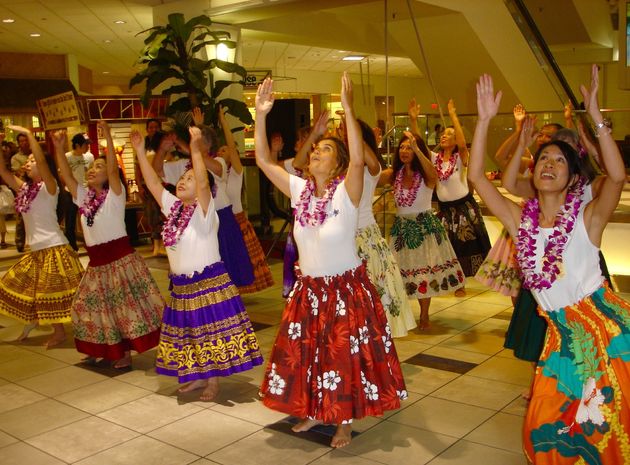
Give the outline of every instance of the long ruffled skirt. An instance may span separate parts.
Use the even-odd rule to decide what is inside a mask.
[[[630,304],[617,297],[606,285],[576,304],[550,312],[541,312],[549,326],[542,354],[536,370],[532,396],[524,425],[524,449],[529,459],[537,465],[567,465],[571,464],[618,465],[630,463],[630,339]]]
[[[302,276],[298,271],[298,279],[289,297],[262,385],[263,403],[269,408],[302,418],[318,419],[325,423],[340,424],[369,415],[380,416],[386,411],[399,408],[401,400],[407,397],[402,373],[385,315],[376,290],[369,279],[365,266],[361,265],[340,275],[321,277]]]
[[[484,261],[475,274],[475,279],[490,288],[504,295],[512,297],[516,297],[520,291],[521,283],[519,268],[516,257],[516,248],[509,233],[503,228],[501,233],[492,247]]]
[[[77,253],[67,245],[60,245],[31,252],[25,255],[7,271],[0,281],[0,313],[14,318],[24,323],[30,323],[49,324],[70,322],[72,303],[83,274],[83,267],[80,262]]]
[[[219,219],[218,238],[220,255],[222,260],[233,283],[237,286],[245,286],[254,283],[254,273],[243,235],[230,206],[217,210]]]
[[[370,279],[376,288],[381,300],[393,337],[404,337],[411,330],[417,326],[407,297],[399,268],[387,243],[383,237],[377,224],[373,224],[357,231],[356,239],[358,256],[366,262],[367,270]]]
[[[399,265],[406,292],[409,298],[429,298],[453,292],[464,286],[464,275],[458,260],[445,232],[444,228],[434,213],[429,210],[418,214],[396,215],[390,234],[390,246]]]
[[[180,383],[219,376],[223,377],[248,370],[263,363],[257,339],[242,301],[222,262],[217,262],[190,277],[183,275],[171,275],[171,302],[165,307],[156,362],[156,373],[178,377]]]
[[[259,240],[250,221],[243,211],[234,215],[239,225],[249,256],[254,276],[254,283],[244,286],[239,286],[239,293],[242,294],[257,292],[273,286],[274,282],[262,248]]]

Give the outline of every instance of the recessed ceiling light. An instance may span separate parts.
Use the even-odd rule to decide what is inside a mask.
[[[108,71],[103,71],[102,74],[110,74],[110,72]]]
[[[364,57],[366,56],[358,55],[349,55],[342,58],[343,61],[360,61],[366,58]]]
[[[15,19],[11,18],[6,18],[1,20],[3,21],[1,22],[6,23],[14,23],[15,21]]]
[[[30,35],[29,33],[30,37],[36,38],[41,36],[41,34],[39,33],[30,33]]]
[[[113,42],[109,39],[105,39],[104,41],[103,39],[103,43],[107,44],[111,44]]]
[[[126,21],[122,20],[115,20],[114,23],[117,24],[126,24]]]

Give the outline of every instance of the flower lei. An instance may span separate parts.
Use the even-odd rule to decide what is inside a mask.
[[[437,154],[435,163],[436,167],[437,174],[440,181],[444,181],[448,180],[453,173],[459,156],[458,153],[454,153],[450,158],[449,156],[449,161],[445,168],[443,167],[445,162],[444,159],[444,153],[445,152],[441,151]]]
[[[198,203],[196,202],[190,205],[184,205],[181,200],[176,200],[170,210],[169,214],[162,230],[162,237],[165,246],[172,246],[176,245],[184,231],[188,225]]]
[[[98,195],[94,189],[89,189],[88,193],[82,205],[79,210],[82,215],[86,217],[87,225],[90,227],[92,227],[94,223],[94,219],[100,207],[101,207],[105,200],[109,191],[109,188],[107,188],[102,190]]]
[[[29,210],[33,201],[39,192],[43,185],[42,181],[36,183],[34,182],[24,182],[18,191],[15,197],[15,208],[16,212],[21,213],[27,213]]]
[[[305,186],[301,193],[295,209],[295,217],[303,227],[310,226],[318,226],[323,224],[328,217],[326,209],[334,194],[338,185],[343,181],[344,176],[339,176],[329,182],[323,196],[316,200],[314,211],[310,213],[309,208],[311,200],[315,193],[315,181],[311,178],[307,178]]]
[[[539,232],[539,202],[537,198],[533,198],[526,201],[522,209],[521,220],[517,237],[517,257],[523,277],[523,287],[540,291],[545,289],[549,289],[558,276],[562,274],[562,256],[567,242],[573,229],[582,201],[584,185],[581,181],[569,191],[564,205],[555,220],[553,230],[545,247],[542,259],[542,269],[540,273],[535,271],[535,257],[537,237]]]
[[[404,176],[404,167],[397,172],[394,182],[394,193],[395,201],[398,206],[405,207],[412,206],[417,196],[418,191],[422,183],[422,179],[418,171],[413,171],[412,183],[409,189],[405,189],[402,184]]]

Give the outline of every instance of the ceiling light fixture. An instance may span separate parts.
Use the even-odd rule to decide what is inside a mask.
[[[109,39],[105,39],[104,41],[103,39],[103,43],[107,44],[111,44],[113,42]]]
[[[115,20],[114,23],[117,24],[126,24],[126,21],[122,20]]]
[[[1,20],[3,21],[1,22],[6,23],[14,23],[15,21],[15,19],[11,18],[6,18]]]
[[[110,74],[110,72],[108,71],[102,71],[102,74]]]
[[[362,55],[349,55],[342,58],[343,61],[361,61],[366,58]]]
[[[42,35],[39,33],[30,33],[29,36],[35,38],[39,37]]]

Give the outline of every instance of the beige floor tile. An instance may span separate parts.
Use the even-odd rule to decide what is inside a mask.
[[[495,304],[502,305],[505,307],[511,307],[512,303],[511,298],[503,295],[497,292],[492,292],[488,291],[471,297],[470,300],[480,302],[486,304]]]
[[[51,399],[48,399],[37,402],[0,414],[0,429],[23,440],[79,420],[89,416],[84,412],[73,408]]]
[[[180,405],[177,399],[155,394],[151,394],[147,396],[127,403],[103,412],[99,413],[98,416],[117,424],[142,433],[148,432],[200,411],[201,407],[189,404]]]
[[[87,370],[73,366],[68,366],[63,368],[25,379],[17,382],[17,384],[50,397],[53,397],[72,390],[108,379],[106,376]]]
[[[501,411],[508,414],[524,417],[527,411],[529,404],[530,403],[521,396],[518,396],[515,400],[510,403],[505,407]]]
[[[3,465],[64,465],[65,462],[63,462],[25,443],[20,442],[13,444],[6,447],[0,448],[0,463]]]
[[[21,358],[30,354],[27,350],[12,344],[0,343],[0,363],[1,363]],[[0,377],[2,374],[0,371]]]
[[[200,456],[205,456],[260,430],[263,427],[211,410],[205,410],[148,433],[152,437],[166,443]]]
[[[57,347],[48,351],[45,347],[40,345],[32,346],[28,346],[29,351],[55,359],[68,364],[74,365],[80,362],[86,356],[77,351],[72,342],[66,342],[70,347]],[[70,337],[70,341],[72,341],[71,334]]]
[[[506,414],[499,412],[481,425],[465,437],[465,440],[511,451],[517,453],[522,453],[522,440],[523,418],[519,416]]]
[[[257,432],[243,439],[207,456],[210,460],[227,465],[237,464],[244,465],[274,465],[283,464],[300,465],[309,463],[328,452],[330,448],[316,443],[301,439],[298,434],[293,435],[266,429]]]
[[[490,355],[456,349],[438,345],[429,348],[423,352],[424,354],[449,359],[467,362],[469,363],[480,364],[489,359]]]
[[[419,342],[413,341],[407,341],[399,339],[394,339],[394,343],[399,360],[403,361],[416,355],[422,352],[431,347],[431,345]]]
[[[344,448],[344,452],[386,464],[395,464],[406,465],[410,463],[417,465],[426,464],[456,441],[456,438],[392,422],[387,420],[355,438],[350,445]]]
[[[503,312],[508,308],[507,304],[489,302],[485,302],[478,300],[481,297],[474,297],[472,298],[468,298],[449,308],[449,310],[463,314],[479,317],[484,317],[488,318]]]
[[[427,396],[405,409],[389,418],[390,421],[447,435],[461,438],[472,431],[491,417],[496,414],[496,411]]]
[[[15,381],[35,376],[67,366],[67,364],[60,362],[49,357],[33,354],[29,354],[14,360],[8,361],[0,364],[0,372],[3,378],[10,381]]]
[[[464,440],[460,440],[433,461],[432,460],[431,465],[526,465],[527,463],[523,454],[519,454],[478,444]]]
[[[399,409],[386,411],[381,417],[365,417],[359,420],[354,420],[352,426],[353,431],[359,432],[361,433],[366,431],[377,425],[387,419],[413,406],[418,401],[424,397],[422,394],[409,392],[406,400],[401,401]]]
[[[258,395],[258,388],[255,388],[242,394],[242,397],[237,401],[229,401],[215,404],[208,409],[243,420],[251,422],[261,426],[272,424],[287,417],[289,415],[272,410],[264,406]]]
[[[90,417],[28,439],[26,442],[39,449],[64,461],[73,463],[136,437],[140,434],[96,417]],[[69,438],[76,438],[70,441]]]
[[[477,378],[472,376],[464,375],[437,390],[432,395],[437,397],[462,403],[496,410],[500,410],[519,396],[523,389],[522,386]]]
[[[195,461],[189,464],[190,465],[214,465],[218,463],[216,462],[214,462],[204,458],[202,458],[200,459]]]
[[[42,395],[20,386],[13,384],[7,384],[0,386],[0,413],[14,409],[45,399]]]
[[[442,342],[439,345],[446,347],[489,355],[494,355],[503,349],[504,335],[499,335],[492,333],[488,333],[475,326],[468,330],[453,336]]]
[[[132,371],[123,374],[116,377],[116,380],[124,382],[153,392],[157,392],[168,388],[177,387],[178,381],[176,377],[158,375],[153,368],[148,370],[134,369]]]
[[[151,392],[135,386],[112,379],[108,379],[56,396],[54,399],[90,413],[95,414],[138,399],[147,396],[151,394]]]
[[[401,364],[407,391],[422,394],[429,394],[450,382],[460,376],[459,374],[406,363]]]
[[[145,436],[141,436],[87,458],[76,463],[76,465],[128,465],[132,464],[161,465],[187,465],[199,458],[194,455]]]
[[[18,439],[5,433],[1,431],[0,432],[0,448],[1,448],[13,443],[18,442]]]
[[[341,450],[334,450],[310,463],[313,465],[324,465],[328,464],[333,465],[374,465],[380,463],[362,457],[356,456],[346,453]]]
[[[435,345],[449,339],[460,332],[457,330],[443,326],[438,322],[434,325],[432,325],[430,329],[421,331],[417,327],[408,333],[408,335],[403,338],[398,338],[395,340],[416,342],[431,346],[431,345]]]
[[[499,357],[493,357],[473,369],[467,373],[468,375],[488,379],[514,384],[518,384],[525,387],[529,386],[533,372],[532,365],[528,362],[523,361],[515,358],[510,359]]]

